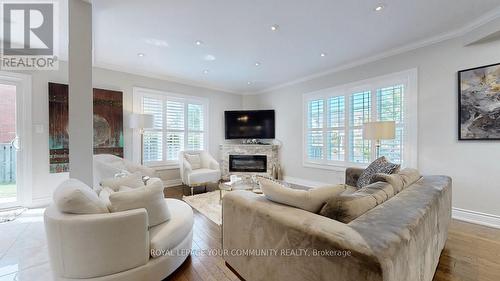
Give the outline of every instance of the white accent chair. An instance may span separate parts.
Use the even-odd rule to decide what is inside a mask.
[[[193,195],[194,187],[201,186],[210,183],[218,183],[221,177],[220,165],[208,152],[204,151],[180,151],[179,156],[180,174],[183,184],[189,186],[191,190],[191,195]],[[194,169],[186,158],[186,153],[191,155],[198,154],[200,157],[201,163],[200,168]]]
[[[61,212],[54,203],[47,208],[44,214],[44,218],[50,261],[55,280],[74,281],[82,280],[103,281],[161,281],[177,269],[186,259],[189,255],[192,247],[193,223],[193,212],[190,206],[181,200],[171,199],[165,199],[172,217],[164,223],[148,228],[148,212],[143,208],[111,213],[85,214],[71,214]]]
[[[99,154],[93,156],[93,182],[94,188],[99,186],[100,183],[103,179],[112,178],[117,174],[125,170],[125,171],[130,173],[134,173],[139,172],[142,176],[146,176],[151,178],[156,177],[156,173],[154,169],[138,164],[132,162],[114,155],[108,154]]]

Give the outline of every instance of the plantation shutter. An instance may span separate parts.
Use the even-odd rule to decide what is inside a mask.
[[[380,154],[385,156],[392,162],[401,164],[403,161],[403,147],[404,125],[403,99],[404,89],[404,85],[395,85],[377,89],[377,114],[378,112],[377,121],[396,121],[396,136],[394,140],[381,140]]]
[[[143,156],[144,162],[157,162],[163,160],[163,131],[162,133],[163,125],[163,101],[160,99],[156,99],[148,97],[143,97],[143,113],[153,115],[153,128],[149,128],[144,130],[144,137]]]
[[[362,132],[363,124],[371,121],[371,91],[365,91],[361,92],[350,94],[349,125],[349,161],[356,163],[368,163],[371,158],[371,145],[369,140],[363,139],[363,134]]]
[[[328,120],[326,140],[327,156],[327,160],[342,161],[346,160],[345,159],[345,97],[344,96],[337,96],[328,98],[327,112],[328,116],[327,120]]]
[[[185,125],[184,106],[185,106],[184,102],[177,101],[173,100],[167,100],[166,105],[166,143],[167,147],[166,152],[167,155],[166,160],[177,160],[179,152],[184,149],[184,135]]]
[[[312,100],[308,102],[307,139],[307,155],[308,159],[315,160],[319,160],[323,159],[323,136],[324,114],[324,100],[320,99],[316,100]]]
[[[187,150],[202,150],[204,146],[204,118],[203,105],[199,104],[193,104],[189,103],[187,106],[188,130],[187,135]]]

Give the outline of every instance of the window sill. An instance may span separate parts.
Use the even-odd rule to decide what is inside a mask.
[[[157,171],[164,170],[180,169],[179,168],[179,164],[177,163],[170,163],[172,164],[166,163],[157,163],[153,164],[145,164],[145,166],[146,166],[153,169]]]
[[[367,167],[367,164],[351,163],[347,163],[343,164],[339,163],[338,164],[328,163],[321,163],[307,162],[303,162],[303,166],[308,168],[312,168],[326,170],[331,170],[336,171],[345,172],[346,169],[350,167],[365,168]]]

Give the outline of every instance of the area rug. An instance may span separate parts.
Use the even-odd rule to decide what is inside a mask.
[[[12,221],[14,220],[27,210],[26,208],[15,208],[13,209],[8,209],[0,210],[0,223],[2,223]]]
[[[220,203],[219,191],[214,191],[190,196],[183,196],[183,200],[195,209],[212,221],[218,225],[222,225],[222,207]]]

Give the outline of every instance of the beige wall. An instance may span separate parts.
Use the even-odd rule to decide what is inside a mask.
[[[500,215],[500,205],[497,200],[500,196],[500,175],[499,171],[500,145],[499,141],[486,141],[458,142],[457,137],[458,124],[457,101],[457,71],[464,69],[500,62],[500,41],[465,47],[464,48],[461,37],[436,44],[360,66],[327,75],[259,95],[244,97],[243,104],[244,108],[272,108],[276,110],[276,135],[283,143],[281,154],[283,168],[286,176],[315,181],[336,183],[343,180],[343,172],[302,167],[302,94],[312,91],[409,69],[418,68],[418,167],[423,174],[443,174],[453,177],[453,203],[454,207],[496,215]]]
[[[223,110],[241,109],[242,97],[238,95],[157,79],[120,72],[93,68],[93,87],[123,91],[124,95],[124,115],[132,111],[132,87],[142,87],[189,95],[204,97],[209,99],[209,151],[216,156],[218,152],[218,145],[224,140],[223,125]],[[34,204],[47,203],[58,184],[68,178],[68,174],[49,174],[48,139],[48,129],[49,123],[48,116],[48,82],[68,83],[67,63],[61,62],[59,71],[39,71],[31,73],[33,86],[32,97],[33,145],[33,179],[32,195]],[[131,147],[132,137],[130,129],[124,128],[125,157],[130,159],[132,155]],[[174,181],[179,179],[179,171],[175,170],[164,170],[160,172],[164,179]],[[43,132],[38,133],[36,127],[43,127]]]

